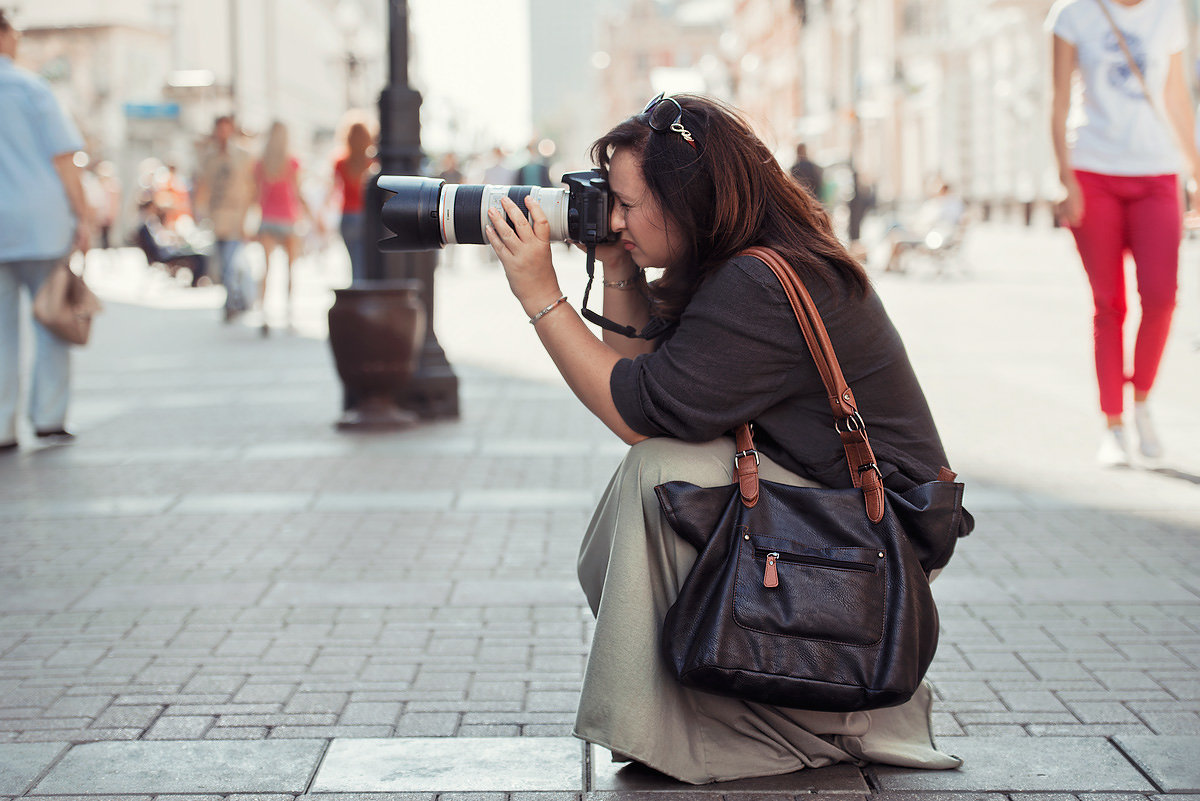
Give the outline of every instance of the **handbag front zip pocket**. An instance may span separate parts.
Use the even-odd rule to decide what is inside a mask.
[[[754,556],[766,559],[763,587],[773,588],[778,586],[778,563],[798,564],[844,570],[853,570],[865,572],[876,572],[878,566],[874,563],[829,558],[813,555],[808,555],[777,551],[768,548],[756,547]],[[881,550],[877,556],[882,559],[885,554]]]
[[[880,549],[857,547],[807,547],[779,538],[756,536],[743,542],[739,552],[733,613],[735,620],[744,627],[773,634],[861,645],[874,644],[882,636],[886,604],[886,552]]]

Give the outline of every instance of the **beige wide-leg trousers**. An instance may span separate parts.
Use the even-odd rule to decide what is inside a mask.
[[[961,766],[961,759],[936,750],[932,737],[930,719],[932,692],[926,683],[902,706],[864,712],[836,713],[788,709],[719,696],[682,687],[670,675],[659,651],[660,627],[698,553],[670,529],[660,511],[653,487],[669,480],[684,480],[703,487],[733,483],[733,440],[696,444],[658,437],[633,446],[607,488],[581,545],[578,576],[597,621],[574,731],[576,736],[612,750],[618,759],[629,758],[690,784],[785,773],[843,762],[874,762],[915,768],[946,769]],[[759,475],[782,484],[813,485],[763,456]]]

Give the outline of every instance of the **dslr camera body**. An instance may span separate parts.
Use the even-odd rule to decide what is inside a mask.
[[[422,251],[439,249],[448,244],[487,244],[485,232],[489,208],[501,209],[501,199],[508,196],[529,218],[524,199],[531,196],[541,206],[550,222],[550,241],[574,241],[590,248],[612,240],[609,223],[612,202],[607,183],[597,170],[566,173],[562,178],[565,188],[528,186],[446,184],[443,180],[418,176],[380,175],[377,180],[378,187],[392,194],[384,199],[381,211],[381,222],[394,235],[378,243],[382,251]]]

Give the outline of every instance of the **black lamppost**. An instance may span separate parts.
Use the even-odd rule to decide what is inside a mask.
[[[428,419],[455,417],[459,414],[458,381],[436,337],[434,329],[434,278],[437,256],[434,252],[402,253],[383,253],[374,245],[385,236],[379,214],[382,191],[371,181],[366,193],[366,270],[368,278],[374,280],[415,279],[422,283],[421,296],[427,312],[427,324],[424,342],[415,374],[397,401],[400,406]],[[408,12],[406,0],[388,0],[389,46],[389,79],[379,98],[380,133],[379,154],[381,174],[400,175],[419,175],[422,156],[420,137],[420,117],[421,95],[408,85]]]

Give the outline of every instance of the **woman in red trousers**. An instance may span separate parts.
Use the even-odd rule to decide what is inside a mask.
[[[1095,300],[1094,335],[1100,406],[1107,423],[1097,458],[1107,466],[1129,466],[1130,449],[1123,418],[1126,382],[1133,387],[1133,420],[1142,456],[1153,459],[1162,455],[1162,444],[1154,429],[1147,404],[1165,348],[1175,305],[1182,213],[1180,172],[1195,180],[1200,163],[1194,139],[1194,119],[1184,65],[1187,27],[1182,0],[1059,0],[1051,10],[1046,26],[1053,32],[1053,89],[1052,130],[1055,152],[1066,197],[1059,209],[1060,220],[1072,230]],[[1126,311],[1124,262],[1127,252],[1134,261],[1142,314],[1133,351],[1132,370],[1127,372],[1123,328]],[[1082,115],[1071,115],[1072,81],[1077,72],[1082,79]],[[1068,145],[1068,116],[1083,121],[1073,127],[1073,143]]]

